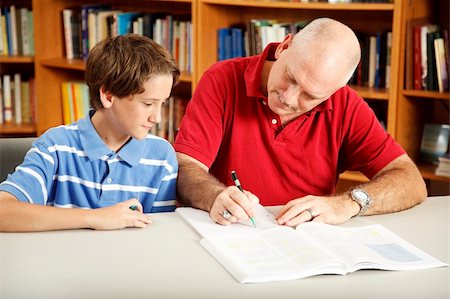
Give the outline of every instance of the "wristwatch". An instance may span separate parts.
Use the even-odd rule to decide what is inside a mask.
[[[363,215],[370,206],[372,201],[371,197],[370,196],[367,192],[362,189],[357,188],[350,191],[350,195],[352,199],[353,200],[360,205],[361,208],[357,215],[353,216],[356,217]]]

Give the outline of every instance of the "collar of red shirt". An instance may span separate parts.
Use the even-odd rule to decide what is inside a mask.
[[[276,60],[274,55],[277,47],[280,43],[270,43],[264,50],[260,55],[252,56],[250,61],[246,68],[244,77],[246,81],[247,95],[249,97],[257,99],[262,99],[267,102],[267,97],[261,92],[260,88],[261,74],[264,61],[269,60]],[[332,102],[329,98],[318,106],[312,109],[311,111],[323,111],[332,109]]]

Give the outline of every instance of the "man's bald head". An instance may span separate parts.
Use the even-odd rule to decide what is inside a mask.
[[[312,21],[297,34],[293,38],[291,47],[293,47],[298,55],[305,59],[316,63],[318,67],[326,68],[330,72],[336,71],[342,78],[342,86],[346,84],[351,77],[360,60],[361,56],[359,41],[353,31],[347,26],[335,20],[327,18],[320,18]]]

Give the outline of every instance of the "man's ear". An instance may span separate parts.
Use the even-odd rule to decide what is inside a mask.
[[[291,43],[292,43],[293,35],[290,33],[286,35],[281,43],[280,43],[275,51],[274,55],[275,59],[278,59],[283,51],[290,47]]]
[[[104,90],[104,89],[102,86],[99,91],[100,93],[100,100],[104,108],[109,108],[112,106],[113,100],[113,95],[108,91]]]

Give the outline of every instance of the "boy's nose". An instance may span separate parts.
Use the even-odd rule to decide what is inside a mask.
[[[154,109],[156,110],[151,113],[150,112],[149,118],[148,118],[150,122],[155,123],[160,123],[161,121],[161,109]]]

